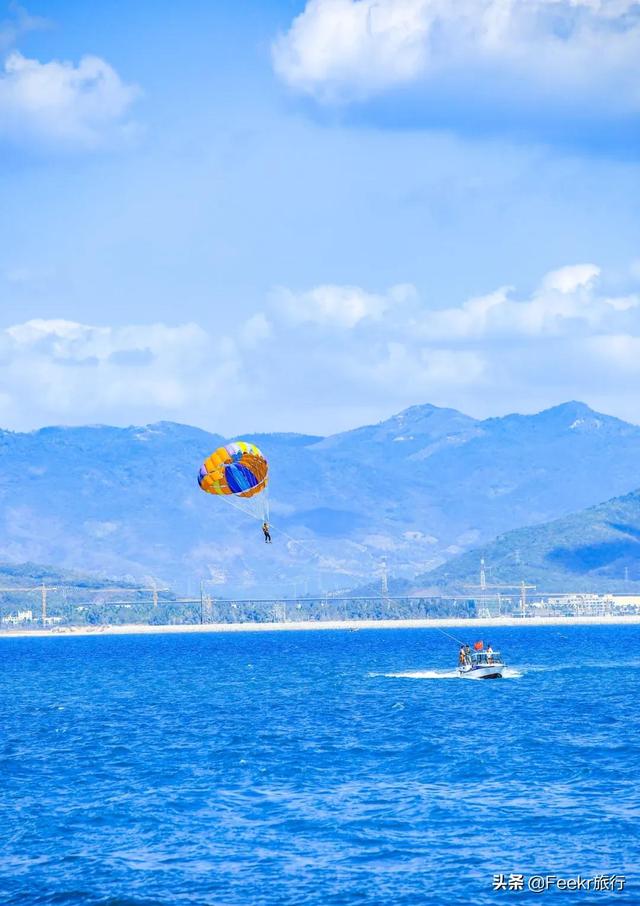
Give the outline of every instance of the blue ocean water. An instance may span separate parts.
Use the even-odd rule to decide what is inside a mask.
[[[5,904],[108,904],[112,906],[155,906],[263,904],[433,904],[516,902],[639,903],[640,807],[640,627],[521,627],[492,629],[488,640],[521,675],[482,683],[446,677],[457,656],[456,644],[435,630],[400,630],[57,638],[0,640],[0,779],[0,903]],[[494,874],[587,876],[627,875],[626,890],[617,893],[492,891]]]

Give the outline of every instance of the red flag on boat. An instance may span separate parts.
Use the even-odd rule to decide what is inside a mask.
[[[474,643],[474,650],[479,651],[483,649],[483,641],[478,641]]]

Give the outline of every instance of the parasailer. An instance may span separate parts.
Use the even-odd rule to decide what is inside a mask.
[[[272,541],[271,537],[269,524],[265,521],[262,526],[262,530],[265,538],[265,543],[271,543]]]
[[[202,490],[213,495],[220,496],[232,503],[234,499],[246,499],[260,496],[259,501],[262,505],[260,518],[263,522],[263,533],[266,525],[265,541],[270,542],[268,502],[268,463],[266,458],[255,444],[244,441],[236,441],[220,447],[206,459],[199,471],[198,481]]]

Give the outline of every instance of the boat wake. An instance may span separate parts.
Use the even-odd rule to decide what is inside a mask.
[[[502,679],[517,679],[523,676],[524,672],[514,668],[506,667],[504,669]]]
[[[426,679],[431,680],[456,679],[460,678],[457,668],[453,670],[431,670],[413,671],[382,673],[370,673],[369,676],[375,677],[410,679]],[[516,679],[522,677],[523,673],[513,668],[505,667],[503,673],[502,679]]]
[[[451,670],[447,671],[439,670],[424,670],[422,671],[413,671],[388,673],[370,674],[373,676],[381,676],[387,678],[427,679],[449,679],[458,678],[458,674],[457,670]]]

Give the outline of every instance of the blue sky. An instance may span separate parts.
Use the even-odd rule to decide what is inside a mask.
[[[640,164],[640,19],[628,0],[516,0],[506,5],[495,0],[315,0],[296,2],[90,4],[60,1],[6,6],[0,33],[0,300],[0,425],[19,430],[50,423],[185,421],[225,433],[276,430],[330,432],[373,421],[420,401],[453,406],[478,416],[533,410],[571,398],[640,422]]]

